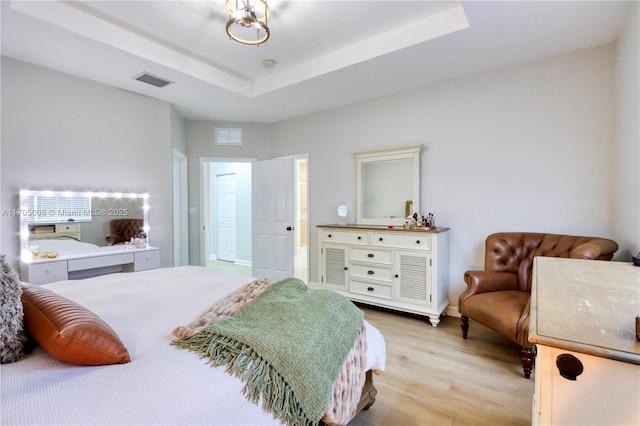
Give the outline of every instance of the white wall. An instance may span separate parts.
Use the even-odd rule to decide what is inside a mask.
[[[316,225],[336,222],[335,205],[344,200],[355,209],[355,162],[352,153],[359,150],[396,145],[423,143],[421,189],[422,210],[433,212],[438,226],[450,227],[450,303],[456,308],[458,296],[466,287],[463,281],[464,270],[483,268],[484,240],[490,233],[501,231],[531,231],[612,237],[614,230],[615,90],[615,45],[607,45],[459,79],[400,94],[277,123],[274,127],[274,157],[309,151],[310,243],[311,281],[319,279]]]
[[[2,208],[18,208],[18,191],[22,189],[83,190],[150,193],[150,242],[161,249],[161,266],[171,266],[171,141],[171,106],[167,103],[8,58],[2,58],[2,161],[1,166]],[[18,217],[2,216],[2,252],[8,254],[8,259],[17,264],[19,252]]]
[[[637,255],[640,250],[640,58],[640,4],[635,1],[630,10],[624,32],[620,37],[617,44],[616,92],[617,98],[617,120],[616,124],[617,140],[615,164],[617,176],[615,184],[616,201],[614,234],[616,240],[621,244],[622,248],[617,258],[628,261],[632,255]]]

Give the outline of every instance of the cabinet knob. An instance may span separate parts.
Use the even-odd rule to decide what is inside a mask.
[[[417,239],[416,244],[420,244],[420,240],[418,240]]]
[[[380,236],[379,241],[383,241],[383,238],[381,237]]]
[[[579,359],[574,356],[570,354],[562,354],[557,357],[556,361],[556,365],[558,369],[561,376],[568,380],[576,381],[577,377],[584,371],[583,365]]]
[[[372,253],[370,253],[366,256],[369,258],[373,258],[374,256],[374,254]]]
[[[368,287],[367,290],[371,292],[373,292],[375,289],[372,287]]]
[[[370,270],[367,272],[369,275],[374,275],[374,271]]]
[[[331,238],[332,236],[332,234],[328,234],[328,238]]]
[[[360,240],[361,240],[361,236],[358,236],[357,239]]]
[[[345,272],[347,270],[349,269],[346,267],[344,267]]]
[[[399,275],[397,274],[395,274],[395,278],[399,278]]]

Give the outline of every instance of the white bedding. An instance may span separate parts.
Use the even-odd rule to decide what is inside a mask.
[[[64,281],[45,285],[50,289],[92,310],[113,328],[129,351],[132,361],[126,364],[92,367],[73,366],[56,360],[39,348],[28,358],[12,364],[3,364],[0,368],[0,425],[42,425],[46,424],[83,425],[97,424],[122,425],[164,424],[251,425],[280,424],[271,415],[246,400],[241,393],[242,383],[219,367],[211,368],[193,352],[178,349],[170,344],[173,339],[171,332],[176,326],[187,324],[216,301],[231,291],[249,282],[250,278],[205,268],[192,266],[152,270],[143,272],[114,274],[77,281]],[[384,370],[386,357],[384,340],[378,330],[367,323],[367,369]]]
[[[45,253],[55,252],[61,255],[65,254],[68,252],[73,252],[87,250],[94,250],[100,247],[95,244],[82,242],[72,239],[41,239],[31,241],[29,245],[37,245],[40,253],[44,254]]]

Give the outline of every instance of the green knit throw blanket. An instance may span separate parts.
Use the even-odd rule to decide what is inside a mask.
[[[189,349],[209,359],[212,366],[225,366],[228,372],[240,378],[244,383],[243,394],[256,405],[262,397],[263,408],[288,425],[314,425],[319,423],[329,404],[333,385],[357,337],[365,314],[344,297],[330,290],[311,290],[299,279],[289,278],[273,284],[230,318],[209,326],[190,337],[172,342],[178,347]]]

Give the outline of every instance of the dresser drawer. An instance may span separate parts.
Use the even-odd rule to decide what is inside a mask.
[[[386,299],[392,299],[393,297],[392,286],[382,284],[361,282],[356,280],[352,280],[350,284],[350,292],[360,294]]]
[[[67,223],[63,224],[57,224],[55,225],[55,229],[56,233],[75,233],[80,231],[80,224],[78,223],[73,223],[65,224]]]
[[[391,268],[387,267],[377,266],[373,265],[369,265],[351,264],[350,271],[350,276],[352,277],[387,282],[391,283],[393,281]]]
[[[338,243],[356,245],[369,245],[369,232],[352,232],[330,229],[332,230],[322,230],[322,241],[325,242]]]
[[[391,265],[393,262],[393,252],[390,250],[381,250],[362,248],[352,248],[350,251],[350,260],[354,261],[367,262],[387,265]]]
[[[423,250],[431,250],[431,237],[428,233],[422,234],[383,233],[378,233],[374,232],[372,235],[371,245],[381,247],[390,247],[406,249]]]
[[[50,282],[63,281],[68,279],[67,268],[67,261],[56,261],[54,262],[50,262],[31,264],[25,265],[22,279],[25,281],[35,285],[45,284]]]

